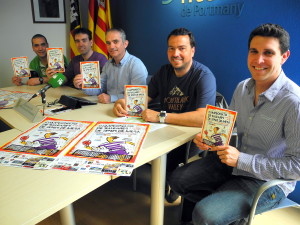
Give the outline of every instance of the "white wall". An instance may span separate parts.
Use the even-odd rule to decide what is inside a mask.
[[[29,62],[35,55],[31,47],[31,38],[34,34],[39,33],[45,35],[51,47],[63,47],[66,55],[69,59],[69,0],[65,0],[66,8],[66,15],[67,23],[33,23],[31,7],[31,0],[0,0],[1,5],[0,8],[0,26],[1,30],[0,37],[0,87],[12,86],[11,79],[13,71],[10,61],[11,57],[28,56]]]

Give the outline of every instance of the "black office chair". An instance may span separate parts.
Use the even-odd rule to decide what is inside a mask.
[[[229,107],[227,102],[224,96],[218,92],[216,92],[216,106],[224,109],[228,109]]]

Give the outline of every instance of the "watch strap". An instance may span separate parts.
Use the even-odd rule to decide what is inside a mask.
[[[43,77],[39,77],[40,84],[43,84],[44,82],[44,78]]]
[[[161,111],[158,116],[159,116],[159,119],[160,123],[165,123],[165,118],[166,120],[167,115],[166,111]]]

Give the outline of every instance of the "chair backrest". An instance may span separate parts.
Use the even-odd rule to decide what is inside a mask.
[[[146,79],[146,84],[149,84],[150,80],[152,79],[153,75],[148,75]]]
[[[222,108],[227,109],[229,107],[227,102],[224,96],[218,92],[216,94],[216,106]]]
[[[257,204],[261,195],[262,195],[264,191],[273,186],[291,181],[292,180],[274,179],[276,180],[271,180],[263,184],[259,189],[256,194],[254,198],[249,216],[247,225],[251,225],[254,219],[255,214],[256,210]],[[267,211],[270,211],[283,208],[291,207],[295,206],[299,206],[299,204],[287,198],[283,200],[275,207]]]

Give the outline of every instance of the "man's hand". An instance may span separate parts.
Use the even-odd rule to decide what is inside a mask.
[[[57,73],[54,71],[54,69],[48,67],[46,70],[46,74],[49,79],[55,74]]]
[[[218,156],[222,163],[224,163],[229,166],[233,167],[237,167],[238,160],[240,153],[237,149],[231,146],[227,145],[221,146],[211,147],[207,145],[202,142],[202,137],[201,133],[199,133],[195,136],[194,141],[194,143],[202,150],[216,151]]]
[[[149,109],[147,109],[142,112],[142,117],[144,121],[149,122],[159,122],[159,116],[158,118],[159,112]]]
[[[73,83],[75,87],[79,89],[82,88],[83,75],[81,74],[77,74],[74,78]]]
[[[229,166],[233,167],[237,167],[238,161],[238,160],[240,153],[237,149],[233,147],[228,145],[225,145],[223,146],[212,147],[211,150],[212,151],[217,151],[217,154],[222,163],[224,163]]]
[[[13,85],[14,84],[18,86],[21,86],[23,84],[21,83],[22,79],[20,77],[14,76],[12,78]]]
[[[200,133],[198,133],[195,137],[193,141],[196,145],[196,146],[202,150],[210,150],[211,148],[211,147],[203,143],[202,138],[202,134]]]
[[[103,93],[98,96],[98,101],[101,103],[106,104],[111,103],[111,100],[110,95]]]
[[[117,117],[122,117],[126,116],[127,112],[125,109],[125,99],[120,99],[116,101],[114,105],[113,111],[114,115],[119,116]]]

